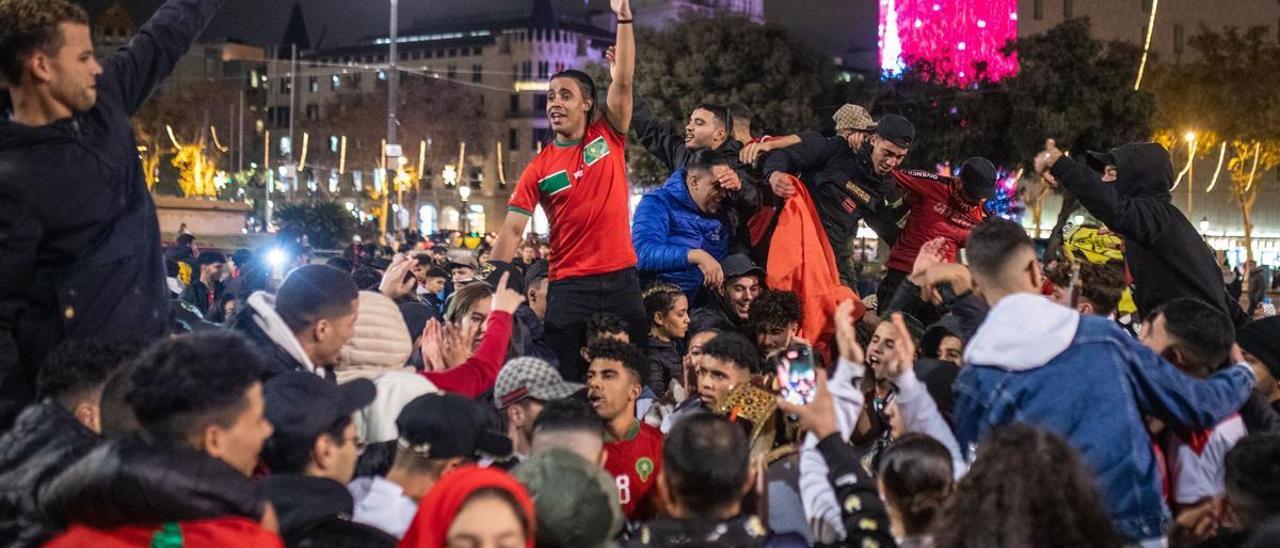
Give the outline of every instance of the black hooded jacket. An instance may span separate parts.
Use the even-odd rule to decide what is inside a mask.
[[[96,79],[97,102],[90,110],[40,127],[25,126],[10,120],[11,100],[7,92],[0,92],[0,427],[6,426],[21,409],[34,400],[35,371],[45,355],[63,339],[150,340],[165,334],[169,303],[156,209],[143,176],[130,118],[174,67],[216,11],[221,0],[169,0],[127,46],[102,60],[102,73]]]
[[[52,402],[41,402],[28,407],[19,417],[13,429],[0,438],[0,546],[13,548],[37,545],[46,540],[53,532],[39,508],[37,496],[40,490],[60,473],[94,448],[99,442],[99,437],[79,423],[71,414]]]
[[[1134,298],[1139,314],[1144,317],[1163,304],[1178,298],[1192,298],[1214,305],[1241,325],[1247,320],[1238,304],[1230,299],[1212,251],[1192,224],[1171,202],[1173,171],[1170,155],[1160,144],[1147,142],[1126,144],[1110,151],[1116,163],[1118,177],[1114,184],[1103,183],[1098,174],[1083,164],[1064,157],[1057,161],[1050,173],[1067,190],[1079,199],[1088,212],[1122,237],[1126,262],[1134,279]]]
[[[262,506],[249,479],[222,461],[188,448],[154,446],[137,439],[125,439],[101,445],[52,481],[40,497],[41,509],[52,523],[62,526],[78,524],[100,529],[130,525],[211,519],[226,516],[238,516],[257,521],[262,517]]]
[[[243,305],[227,323],[227,327],[245,336],[260,353],[263,359],[261,378],[264,382],[278,375],[293,371],[310,371],[308,367],[297,358],[290,354],[282,345],[284,339],[296,337],[287,328],[274,309],[274,297],[264,292],[257,292],[246,299]],[[332,370],[326,367],[324,377],[332,379]]]

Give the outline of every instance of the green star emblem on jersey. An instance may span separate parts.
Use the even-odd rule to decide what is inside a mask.
[[[599,136],[584,147],[583,156],[583,160],[587,166],[591,166],[602,158],[608,156],[610,152],[608,144],[603,136]]]
[[[635,469],[642,482],[647,482],[653,473],[655,468],[653,461],[647,457],[642,457],[636,461]]]

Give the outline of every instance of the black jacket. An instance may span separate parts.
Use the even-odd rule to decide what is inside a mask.
[[[514,315],[513,344],[518,355],[535,357],[544,360],[554,367],[558,367],[559,360],[556,354],[549,345],[546,339],[545,326],[543,322],[527,304],[522,304]]]
[[[1173,179],[1173,169],[1169,153],[1157,143],[1131,143],[1111,150],[1116,162],[1118,178],[1114,184],[1103,183],[1097,173],[1084,165],[1068,158],[1058,160],[1050,172],[1065,189],[1078,198],[1089,213],[1122,237],[1126,262],[1134,279],[1134,298],[1140,317],[1145,317],[1161,305],[1178,298],[1193,298],[1215,306],[1242,325],[1247,319],[1240,307],[1229,298],[1220,270],[1212,251],[1185,215],[1172,204],[1170,190]]]
[[[79,423],[72,415],[54,403],[42,402],[28,407],[21,414],[12,429],[0,438],[0,546],[17,548],[37,545],[48,539],[52,532],[38,505],[37,493],[52,479],[86,454],[99,443],[99,437]]]
[[[716,292],[705,291],[700,294],[705,297],[702,303],[694,307],[690,313],[690,326],[688,333],[692,335],[704,330],[713,329],[736,332],[750,339],[754,339],[754,335],[751,331],[746,320],[740,318],[725,298]]]
[[[893,177],[876,174],[871,159],[871,148],[869,143],[856,153],[850,149],[846,140],[838,137],[827,138],[817,133],[807,132],[799,135],[802,143],[770,153],[765,160],[763,170],[765,185],[773,173],[782,172],[795,175],[803,181],[809,191],[824,229],[831,243],[842,283],[850,287],[856,286],[857,275],[853,268],[851,241],[856,235],[859,220],[864,221],[886,243],[892,246],[899,232],[898,220],[903,216],[889,204],[898,200],[900,193]]]
[[[296,475],[274,475],[268,477],[261,487],[262,495],[275,507],[279,521],[281,535],[288,547],[395,547],[397,539],[376,528],[350,521],[354,505],[352,497],[345,487],[334,480]]]
[[[107,443],[98,447],[55,479],[40,495],[41,507],[52,523],[62,526],[80,524],[101,529],[132,525],[208,519],[226,516],[240,516],[256,521],[261,519],[262,507],[250,480],[222,461],[188,448],[154,446],[137,439],[126,439]]]
[[[647,341],[647,353],[650,364],[649,375],[647,384],[660,399],[666,395],[669,387],[672,383],[683,383],[683,359],[682,343],[678,341],[665,342],[651,335]]]
[[[696,519],[659,519],[642,525],[626,546],[633,548],[640,547],[728,547],[741,548],[764,547],[769,539],[769,534],[761,520],[754,516],[742,516],[728,520]]]
[[[727,212],[731,231],[735,236],[730,252],[744,252],[749,241],[747,221],[760,207],[759,181],[750,166],[740,163],[740,152],[742,145],[731,137],[714,151],[724,156],[741,181],[741,189],[726,195]],[[686,148],[683,133],[677,133],[655,117],[647,101],[636,95],[631,126],[641,144],[666,168],[669,173],[684,167],[694,154]]]
[[[130,118],[172,69],[217,10],[221,0],[169,0],[127,46],[102,60],[102,73],[97,79],[97,104],[87,112],[40,127],[27,127],[8,120],[11,103],[7,93],[0,92],[0,427],[6,426],[34,397],[35,370],[47,353],[63,339],[152,340],[165,334],[168,317],[168,294],[156,208],[143,177]]]
[[[274,324],[267,316],[274,316],[278,321],[278,317],[273,308],[273,297],[255,293],[244,304],[228,322],[228,327],[240,333],[252,342],[263,358],[263,366],[261,370],[261,377],[264,382],[280,374],[292,371],[308,371],[307,367],[283,348],[275,339],[295,336],[280,330],[270,332],[261,325],[270,326]],[[327,370],[326,377],[331,377],[331,371]]]
[[[191,284],[183,291],[179,298],[183,301],[193,306],[206,318],[210,317],[211,306],[217,304],[217,301],[222,297],[226,290],[224,284],[219,281],[215,281],[212,291],[199,279],[193,279]]]

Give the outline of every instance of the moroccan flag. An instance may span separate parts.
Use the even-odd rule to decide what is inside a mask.
[[[771,290],[782,290],[795,292],[801,301],[804,317],[798,334],[809,341],[831,364],[834,354],[828,343],[835,331],[833,316],[835,309],[840,302],[852,299],[857,306],[853,317],[860,319],[867,309],[852,289],[841,285],[833,251],[820,221],[812,200],[803,181],[788,175],[798,194],[787,200],[779,215],[769,250],[766,273],[767,287]]]
[[[80,525],[74,526],[45,545],[48,548],[90,547],[95,548],[215,548],[228,547],[265,548],[283,548],[283,543],[277,535],[262,528],[257,522],[241,517],[224,517],[214,519],[178,522],[145,526],[127,526],[110,529],[98,529]]]

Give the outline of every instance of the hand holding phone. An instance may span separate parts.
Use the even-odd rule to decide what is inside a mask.
[[[789,349],[781,353],[778,358],[777,373],[781,389],[781,394],[784,400],[795,405],[806,405],[812,402],[816,386],[816,373],[811,349],[806,346],[793,349]]]

